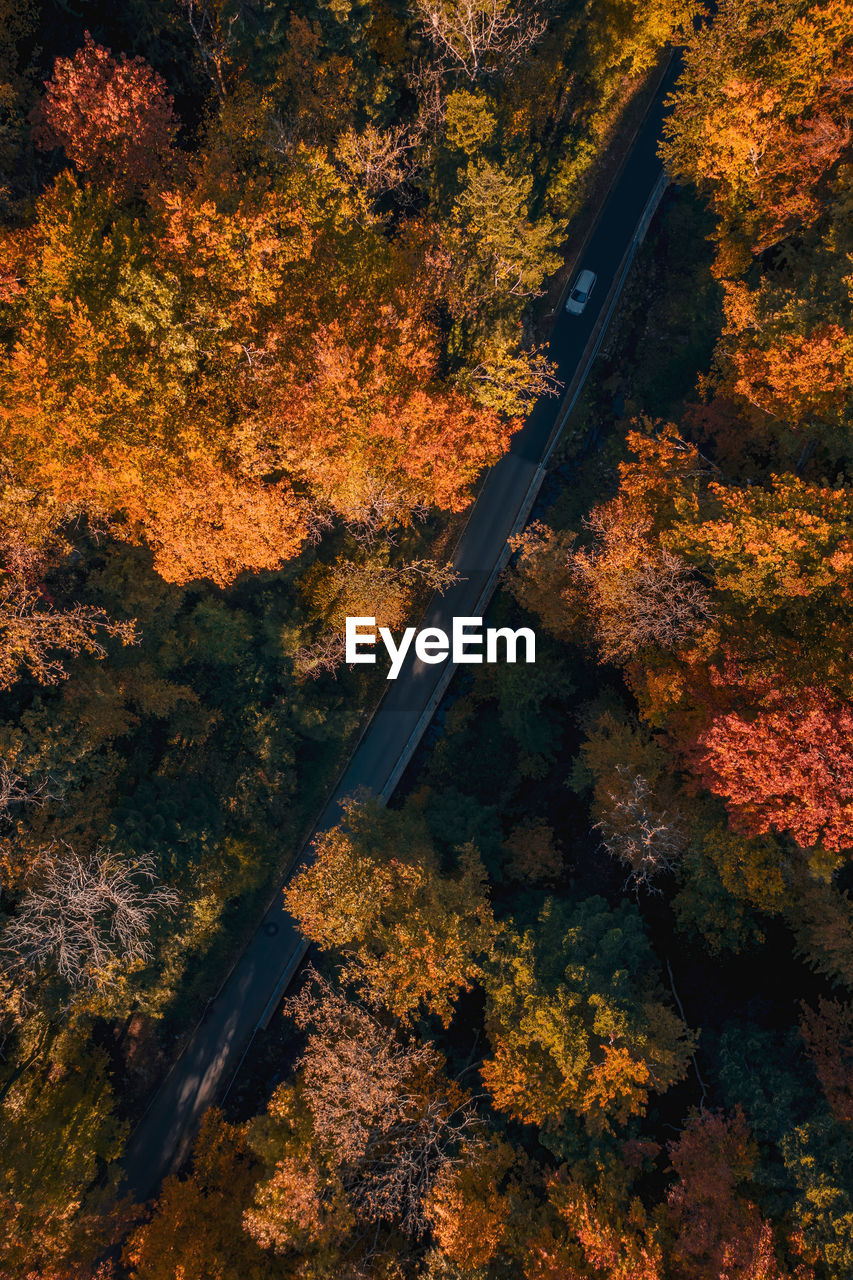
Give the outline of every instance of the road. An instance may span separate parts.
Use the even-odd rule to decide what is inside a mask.
[[[304,955],[304,942],[278,896],[130,1139],[124,1162],[126,1187],[139,1201],[151,1196],[163,1176],[183,1162],[205,1109],[222,1095],[258,1025],[271,1013]],[[537,401],[506,455],[491,469],[481,489],[454,559],[460,580],[431,604],[423,624],[451,631],[453,616],[478,616],[484,608],[505,553],[507,538],[529,508],[530,495],[555,425],[557,406],[552,398]],[[585,250],[582,264],[597,272],[598,284],[582,317],[562,315],[551,335],[550,356],[567,388],[589,358],[588,343],[662,169],[656,155],[665,99],[677,71],[673,64],[661,85]],[[361,787],[385,799],[392,793],[452,673],[448,663],[427,666],[409,656],[397,680],[389,688],[315,830],[331,828],[338,819],[340,799]]]

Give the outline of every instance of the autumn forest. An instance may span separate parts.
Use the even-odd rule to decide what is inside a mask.
[[[66,0],[0,1],[0,1280],[851,1280],[853,1254],[853,0]],[[344,619],[368,614],[389,629],[418,625],[431,598],[459,580],[453,561],[477,495],[534,410],[556,421],[567,387],[555,360],[568,288],[645,120],[664,101],[654,165],[668,174],[617,294],[603,282],[596,357],[555,438],[542,486],[490,598],[489,625],[536,630],[536,664],[460,666],[390,798],[356,790],[327,829],[316,824],[387,691],[384,669],[346,663]],[[140,1195],[131,1145],[268,910],[281,896],[308,953],[157,1181]]]

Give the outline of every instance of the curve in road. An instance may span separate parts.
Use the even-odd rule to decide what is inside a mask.
[[[278,896],[130,1138],[124,1159],[125,1189],[140,1201],[149,1198],[165,1174],[181,1165],[204,1113],[230,1081],[254,1032],[273,1011],[306,952],[305,942]],[[477,498],[454,560],[460,580],[432,603],[422,624],[452,631],[452,617],[481,615],[504,557],[508,536],[524,517],[554,429],[557,412],[554,401],[545,396],[536,403],[508,452],[489,472]],[[568,387],[594,356],[587,348],[662,171],[656,154],[666,99],[678,70],[674,63],[667,73],[586,246],[583,263],[598,273],[598,287],[582,317],[562,315],[553,329],[549,352],[562,382]],[[393,790],[452,673],[449,663],[428,666],[410,657],[380,705],[314,832],[333,827],[340,817],[340,800],[361,787],[386,800]]]

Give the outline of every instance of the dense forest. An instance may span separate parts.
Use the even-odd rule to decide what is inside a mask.
[[[853,1274],[853,449],[853,3],[849,0],[541,0],[0,0],[0,1188],[2,1280],[845,1280]],[[276,1018],[278,1059],[205,1119],[188,1164],[144,1206],[121,1188],[126,1140],[308,833],[385,682],[344,664],[343,618],[366,613],[397,629],[451,580],[451,554],[479,483],[541,394],[560,394],[544,345],[543,297],[574,227],[590,215],[609,154],[674,47],[681,66],[660,148],[673,182],[493,606],[496,619],[538,630],[537,664],[485,666],[456,679],[440,718],[389,807],[356,795],[284,892],[313,955]]]

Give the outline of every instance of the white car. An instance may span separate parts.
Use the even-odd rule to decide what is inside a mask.
[[[578,276],[566,302],[565,309],[567,313],[575,315],[582,314],[594,289],[597,278],[596,274],[588,269],[583,269]]]

